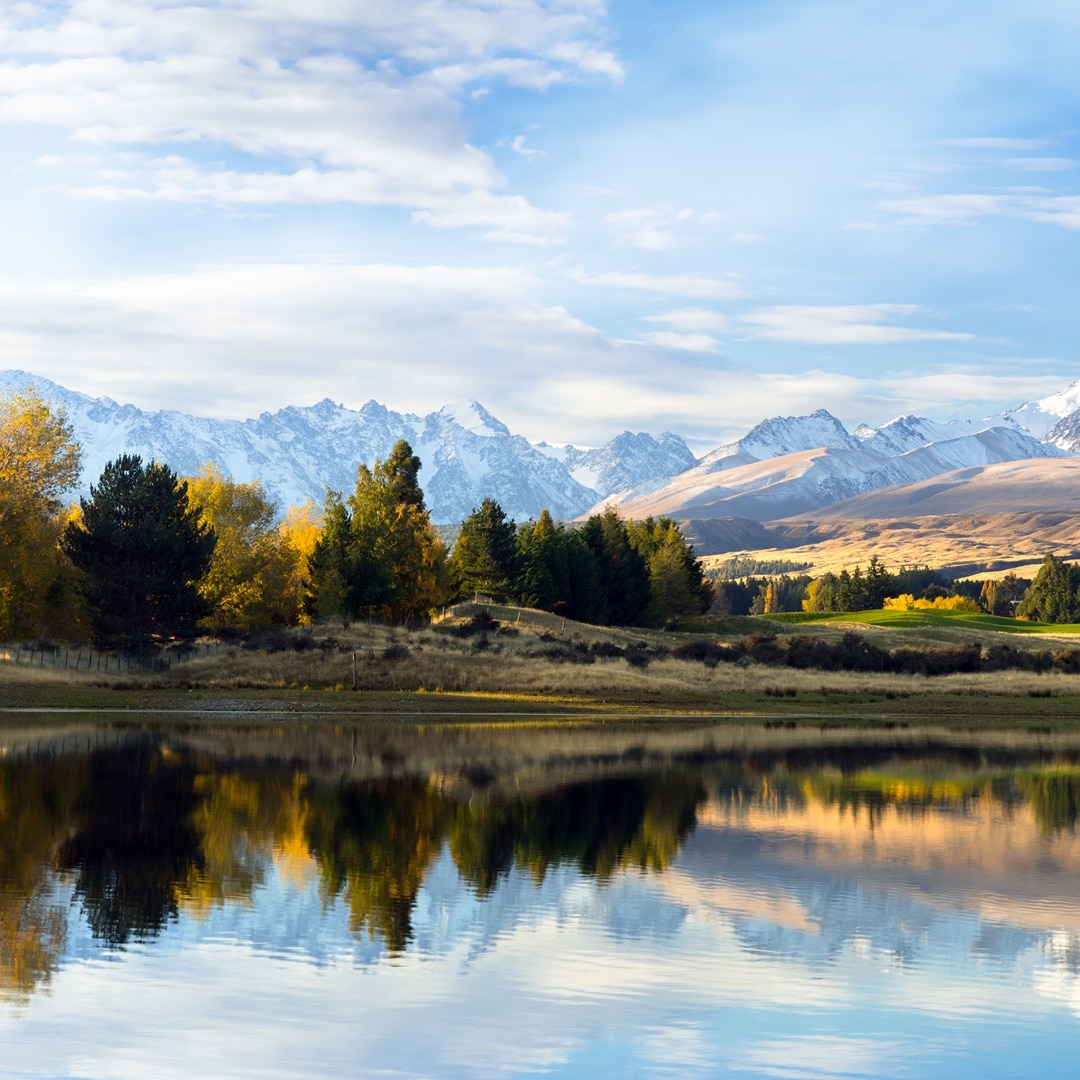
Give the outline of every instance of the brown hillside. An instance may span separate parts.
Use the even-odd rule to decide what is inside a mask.
[[[866,520],[963,514],[986,514],[1046,512],[1080,515],[1080,458],[1039,458],[955,470],[917,483],[881,488],[799,516],[804,519],[823,521],[846,519]]]
[[[1046,552],[1069,558],[1080,557],[1080,458],[1023,460],[958,470],[922,482],[879,489],[812,512],[764,524],[768,543],[738,545],[734,528],[731,546],[711,546],[710,541],[723,539],[721,531],[708,529],[719,522],[685,521],[683,531],[697,542],[698,554],[715,553],[705,565],[719,563],[735,552],[758,558],[812,563],[811,575],[865,564],[873,554],[894,569],[902,565],[929,565],[962,576],[999,576],[1010,570],[1031,577]]]

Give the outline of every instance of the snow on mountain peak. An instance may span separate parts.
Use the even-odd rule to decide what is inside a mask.
[[[438,411],[437,416],[442,419],[476,435],[484,437],[509,436],[511,431],[477,401],[470,399],[448,404]]]
[[[1041,399],[1026,402],[1018,407],[1003,414],[1004,419],[1019,426],[1038,439],[1046,438],[1052,428],[1065,418],[1080,409],[1080,379],[1058,392]]]

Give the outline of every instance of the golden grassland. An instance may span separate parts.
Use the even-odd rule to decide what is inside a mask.
[[[1044,555],[1049,553],[1068,558],[1076,557],[1080,520],[1076,514],[1043,512],[969,513],[923,516],[896,515],[871,519],[846,519],[826,517],[770,523],[768,529],[776,536],[776,547],[740,550],[739,554],[760,560],[780,559],[809,564],[808,575],[815,576],[866,565],[873,555],[893,570],[905,565],[926,565],[978,579],[999,578],[1010,570],[1022,577],[1034,578]],[[702,556],[706,568],[716,567],[732,557],[730,553]]]
[[[302,715],[343,714],[407,718],[496,718],[689,716],[769,722],[876,721],[895,716],[973,724],[1070,724],[1080,719],[1080,675],[1015,671],[937,676],[792,669],[744,662],[709,665],[655,653],[694,640],[732,641],[756,632],[813,634],[835,639],[855,628],[883,647],[935,648],[1006,639],[1017,649],[1055,647],[1053,642],[947,620],[933,626],[863,625],[846,622],[788,625],[765,619],[701,619],[676,632],[589,627],[543,613],[485,607],[499,622],[498,629],[459,637],[452,631],[477,610],[465,605],[440,624],[410,629],[378,625],[322,626],[305,635],[303,650],[232,647],[155,672],[96,673],[0,662],[0,706],[8,709],[149,710],[212,715]],[[631,650],[632,655],[579,657],[600,642]],[[1059,635],[1056,646],[1080,642],[1080,636]]]

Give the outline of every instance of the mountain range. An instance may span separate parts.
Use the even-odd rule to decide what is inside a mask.
[[[386,457],[397,438],[407,439],[423,463],[420,480],[435,523],[458,523],[487,496],[496,499],[511,518],[525,521],[546,507],[557,519],[572,520],[612,502],[631,518],[662,514],[701,521],[735,518],[758,523],[814,513],[868,493],[931,482],[934,478],[988,467],[1010,462],[1038,464],[1044,479],[1056,461],[1067,462],[1080,452],[1080,380],[1059,393],[980,421],[937,421],[905,415],[876,428],[862,425],[851,432],[823,408],[803,416],[766,418],[743,437],[697,459],[679,435],[622,432],[599,449],[531,442],[515,434],[476,401],[446,406],[425,416],[395,412],[372,400],[356,411],[328,399],[311,406],[290,406],[243,421],[205,418],[169,410],[150,412],[106,398],[92,398],[25,371],[0,371],[0,392],[16,393],[29,386],[65,409],[84,452],[83,495],[108,461],[125,452],[164,461],[180,474],[190,474],[209,461],[238,482],[258,479],[282,508],[310,499],[321,505],[327,488],[350,492],[358,463]]]

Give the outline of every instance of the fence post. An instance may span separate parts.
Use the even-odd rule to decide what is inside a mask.
[[[352,654],[353,691],[358,691],[358,676],[357,655],[355,651]]]

